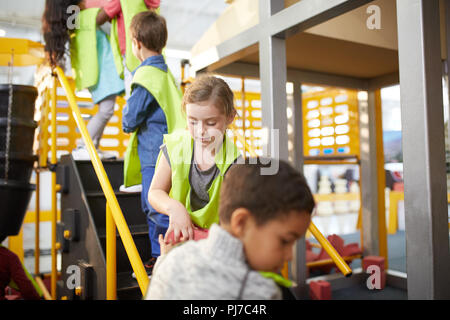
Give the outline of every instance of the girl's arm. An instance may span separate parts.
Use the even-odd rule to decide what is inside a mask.
[[[169,216],[169,227],[165,235],[165,241],[167,242],[169,234],[173,231],[174,235],[174,241],[177,242],[180,240],[180,234],[182,241],[193,239],[193,225],[191,220],[189,214],[183,204],[176,200],[169,197],[169,193],[172,186],[171,183],[171,174],[172,176],[171,168],[164,154],[162,154],[155,172],[148,194],[148,200],[152,207],[158,212]]]
[[[96,23],[98,26],[102,25],[106,22],[111,20],[111,19],[106,12],[104,8],[101,8],[101,9],[98,14],[96,18]]]

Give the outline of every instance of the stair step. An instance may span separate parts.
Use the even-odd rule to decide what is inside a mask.
[[[82,183],[85,190],[100,191],[102,190],[93,166],[91,162],[84,160],[79,160],[81,161],[76,161],[76,165],[79,172]],[[102,162],[104,168],[113,189],[118,191],[123,182],[123,160],[106,160]]]
[[[139,225],[137,226],[130,226],[129,228],[133,238],[136,247],[142,261],[147,261],[151,256],[151,246],[150,241],[148,235],[148,225]],[[116,267],[118,273],[127,272],[132,273],[132,268],[129,259],[122,241],[118,236],[118,232],[116,232],[116,251],[117,263]],[[106,257],[106,235],[104,229],[98,229],[99,233],[99,238],[102,249]]]
[[[139,197],[140,200],[141,194],[142,193],[136,193],[122,192],[118,190],[113,190],[116,197]],[[92,191],[88,190],[85,192],[87,197],[105,197],[105,195],[103,191]]]
[[[123,213],[125,219],[128,225],[142,225],[148,223],[144,212],[142,211],[141,200],[140,196],[135,194],[125,193],[119,193],[116,198],[121,209]],[[86,194],[87,200],[96,225],[97,229],[106,228],[106,199],[102,192],[90,192]]]
[[[122,272],[117,274],[117,296],[119,300],[142,300],[142,293],[139,287],[138,283],[136,279],[132,277],[132,271],[130,272]]]
[[[128,226],[129,229],[132,236],[141,236],[143,235],[148,236],[148,226],[147,224],[143,225],[144,224],[140,225],[134,225]],[[104,228],[99,228],[97,231],[99,238],[106,238],[106,229]],[[116,233],[116,237],[119,238],[119,234],[117,230]]]

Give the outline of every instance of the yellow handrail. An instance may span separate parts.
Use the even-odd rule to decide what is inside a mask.
[[[106,287],[107,291],[106,295],[107,300],[116,300],[117,296],[117,280],[116,271],[117,273],[116,264],[116,228],[109,204],[107,202],[106,207],[106,275],[107,285]]]
[[[309,230],[319,242],[324,249],[329,255],[333,261],[342,273],[346,276],[351,276],[352,270],[345,261],[330,243],[322,234],[317,228],[313,222],[311,221],[309,228]],[[252,157],[258,156],[251,146],[246,142],[245,138],[238,134],[237,129],[234,125],[229,126],[233,131],[238,140],[243,144],[245,151],[248,151]]]
[[[41,290],[43,294],[45,300],[54,300],[51,295],[48,291],[46,286],[41,278],[42,277],[37,276],[36,275],[35,280],[37,284]]]
[[[56,172],[54,169],[57,163],[56,150],[56,86],[57,82],[55,76],[53,79],[53,86],[51,92],[51,160],[52,171],[51,174],[51,199],[52,207],[51,230],[51,263],[52,269],[51,276],[51,293],[52,299],[56,299],[57,270],[57,259],[56,236],[57,214],[57,203]]]
[[[314,236],[328,254],[333,261],[339,269],[344,275],[345,276],[351,276],[352,274],[352,270],[345,261],[330,243],[322,234],[317,228],[313,222],[311,221],[309,228],[309,230]]]
[[[143,295],[145,294],[149,283],[149,279],[126,222],[113,190],[89,133],[83,120],[73,92],[65,75],[62,69],[58,67],[55,70],[60,82],[66,93],[67,98],[74,117],[83,139],[91,159],[95,171],[100,183],[102,189],[105,195],[107,203],[114,221],[116,225],[132,267],[135,273],[140,288]],[[115,282],[113,281],[107,281],[107,285]]]
[[[37,167],[35,171],[36,175],[36,179],[35,202],[35,270],[34,274],[36,275],[40,273],[40,245],[39,247],[40,241],[40,171]]]

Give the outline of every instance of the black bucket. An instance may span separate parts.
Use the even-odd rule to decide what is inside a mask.
[[[26,155],[32,155],[32,149],[34,140],[35,130],[37,126],[36,122],[32,120],[25,120],[18,118],[12,118],[10,129],[11,127],[10,139],[9,152],[12,153],[12,152],[19,153]],[[7,120],[7,118],[0,118],[0,152],[5,152],[6,150]]]
[[[0,180],[0,201],[1,205],[0,214],[0,238],[4,236],[17,235],[20,231],[32,193],[35,189],[35,185],[9,180],[6,183],[4,180]]]
[[[35,102],[37,95],[37,89],[31,86],[13,85],[13,95],[11,113],[9,150],[8,155],[8,178],[6,181],[5,165],[6,167],[6,151],[8,123],[9,84],[0,84],[0,236],[17,235],[20,231],[33,190],[35,190],[35,186],[30,184],[29,182],[36,156],[33,156],[33,147],[35,131],[37,124],[34,120]]]
[[[18,85],[13,85],[13,99],[12,110],[11,114],[12,118],[18,118],[32,120],[34,119],[35,101],[37,97],[38,93],[36,88],[32,86]],[[8,114],[9,90],[9,84],[0,84],[0,118],[7,118]]]
[[[10,179],[24,182],[28,182],[30,179],[35,161],[37,161],[37,156],[29,155],[25,155],[18,153],[10,153],[9,158],[8,180]],[[4,152],[0,152],[0,179],[5,179],[5,161],[6,157]]]

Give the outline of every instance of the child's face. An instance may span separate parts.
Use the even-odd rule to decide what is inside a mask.
[[[233,121],[232,117],[227,118],[211,101],[204,101],[206,102],[190,103],[186,104],[186,112],[189,132],[195,141],[200,143],[204,146],[207,146],[215,142],[221,142],[224,134],[228,125]]]
[[[303,212],[301,213],[293,212],[288,215],[279,219],[270,221],[261,226],[256,225],[255,220],[251,216],[245,232],[241,239],[243,243],[247,261],[252,269],[260,271],[279,272],[282,268],[285,262],[292,260],[293,254],[293,247],[296,241],[305,234],[310,223],[310,214]]]

